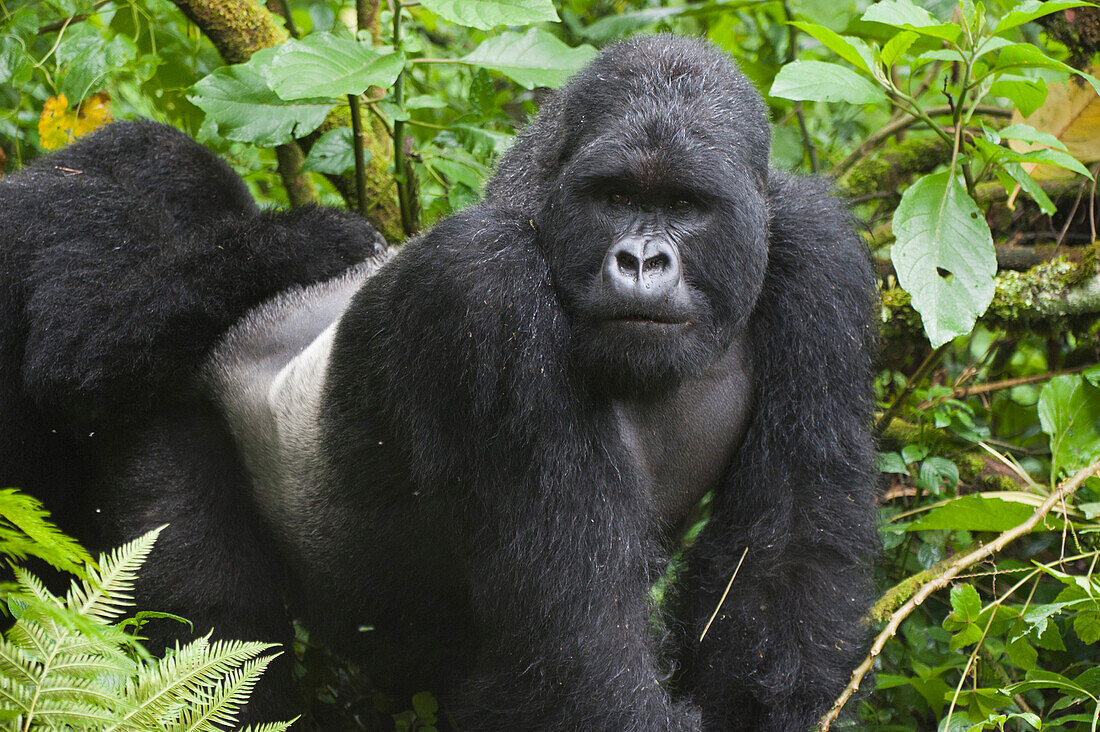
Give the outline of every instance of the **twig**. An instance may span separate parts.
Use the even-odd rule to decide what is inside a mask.
[[[1045,381],[1059,376],[1075,374],[1090,368],[1096,364],[1087,364],[1079,366],[1052,372],[1008,379],[971,386],[958,387],[951,394],[951,398],[961,398],[967,396],[992,392],[1023,385]]]
[[[353,151],[355,174],[357,207],[360,215],[367,216],[367,196],[366,163],[364,153],[365,140],[358,95],[348,94],[348,101],[351,117],[353,136]]]
[[[862,663],[855,669],[847,686],[830,709],[822,718],[817,729],[821,732],[827,732],[853,694],[857,691],[862,680],[871,669],[877,656],[882,652],[886,644],[897,632],[902,622],[925,600],[936,591],[946,588],[962,571],[992,556],[1037,526],[1055,505],[1070,497],[1088,478],[1100,472],[1100,460],[1080,470],[1049,495],[1027,520],[1004,532],[991,542],[940,567],[936,576],[922,584],[907,602],[892,613],[885,628],[879,633]]]
[[[800,101],[795,101],[792,106],[798,122],[802,138],[803,146],[808,156],[811,172],[817,174],[819,167],[816,152],[807,126],[803,109]],[[788,31],[788,46],[786,64],[792,63],[796,60],[797,52],[797,41],[798,37],[797,28],[793,23],[793,17],[788,2],[784,0],[782,7],[786,19]]]
[[[93,5],[92,12],[73,16],[69,18],[49,23],[39,28],[38,33],[43,34],[48,32],[59,31],[67,25],[81,22],[89,18],[105,5],[113,0],[100,0]]]
[[[846,172],[857,162],[884,140],[922,121],[918,117],[904,116],[888,124],[870,136],[841,162],[832,169],[831,175],[837,177]],[[1011,117],[1012,111],[992,106],[979,106],[975,112],[988,116]],[[931,108],[927,110],[927,115],[931,117],[944,116],[952,113],[952,107],[944,105]]]
[[[699,639],[701,643],[716,618],[727,596],[747,554],[748,547],[746,546],[730,579],[712,615],[706,624]]]
[[[938,363],[952,342],[948,341],[931,352],[914,373],[906,382],[905,386],[881,417],[875,427],[876,434],[880,437],[900,409],[904,401]]]

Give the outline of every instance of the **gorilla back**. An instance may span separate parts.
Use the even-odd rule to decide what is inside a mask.
[[[97,496],[113,497],[100,531],[112,538],[171,521],[141,590],[144,605],[180,613],[230,635],[286,640],[285,605],[331,646],[360,660],[378,682],[400,693],[430,688],[443,693],[460,728],[481,730],[807,730],[841,688],[860,651],[867,594],[867,559],[875,551],[869,418],[873,280],[861,245],[825,183],[768,170],[768,128],[761,99],[727,58],[704,43],[659,35],[627,41],[604,52],[554,97],[504,158],[482,204],[446,219],[396,253],[363,251],[363,263],[322,283],[284,276],[284,293],[242,317],[198,363],[181,349],[153,348],[154,357],[192,375],[140,424],[120,423],[94,454]],[[671,600],[661,609],[669,634],[654,635],[648,589],[678,546],[678,530],[701,495],[714,491],[710,521],[686,554]],[[268,714],[280,693],[272,685],[251,708],[256,719]],[[165,294],[167,311],[204,291]],[[743,556],[733,590],[719,608],[723,589]],[[300,230],[324,247],[307,218]]]

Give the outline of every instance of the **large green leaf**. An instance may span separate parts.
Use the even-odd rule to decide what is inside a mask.
[[[1100,416],[1100,391],[1078,375],[1057,376],[1045,385],[1040,396],[1038,412],[1042,429],[1049,436],[1052,455],[1052,469],[1057,472],[1071,473],[1089,464],[1100,457],[1100,432],[1097,427]]]
[[[558,86],[595,56],[597,50],[587,45],[570,48],[548,32],[532,27],[524,34],[508,32],[486,40],[472,52],[460,60],[467,64],[499,71],[528,89],[539,86],[550,87]]]
[[[792,25],[809,34],[850,64],[866,72],[870,73],[874,65],[874,59],[873,52],[865,42],[857,38],[841,36],[827,27],[816,24],[804,22],[793,22]]]
[[[335,175],[340,175],[354,168],[354,149],[355,143],[352,129],[347,127],[327,131],[313,144],[302,166],[303,170],[315,171]],[[369,160],[371,156],[370,150],[364,149],[365,160]]]
[[[913,307],[920,313],[930,341],[937,347],[957,336],[969,333],[977,317],[988,307],[994,292],[994,277],[997,266],[990,229],[980,211],[960,183],[944,171],[923,177],[905,191],[894,215],[893,228],[896,240],[891,249],[891,257],[901,286],[910,293]]]
[[[445,19],[458,24],[483,30],[487,30],[502,25],[524,25],[544,21],[558,21],[559,19],[551,0],[421,0],[420,4],[427,9]]]
[[[1071,8],[1091,5],[1091,3],[1074,0],[1046,0],[1042,2],[1038,0],[1027,0],[1000,19],[994,30],[995,36],[1005,31],[1049,14]]]
[[[842,101],[854,104],[875,103],[887,99],[884,91],[866,78],[846,67],[831,63],[815,61],[796,61],[784,66],[777,75],[770,90],[770,95],[787,99],[832,102]]]
[[[1025,503],[1005,500],[999,498],[973,494],[955,498],[933,509],[904,528],[910,531],[933,530],[958,530],[1000,532],[1013,528],[1029,518],[1034,511],[1034,507]]]
[[[283,100],[309,99],[328,96],[335,97],[363,93],[369,86],[390,87],[404,67],[404,56],[400,53],[381,53],[374,47],[352,40],[338,37],[330,33],[316,33],[300,41],[292,39],[279,46],[264,71],[269,87]]]
[[[257,68],[265,65],[274,53],[273,49],[265,49],[256,53],[248,63],[220,68],[196,83],[189,99],[207,113],[207,124],[213,124],[219,134],[231,140],[253,143],[262,146],[275,146],[311,132],[318,127],[337,102],[332,99],[305,99],[294,101],[285,101],[272,91]]]
[[[909,0],[882,0],[881,2],[871,5],[861,18],[865,21],[876,22],[953,42],[961,32],[960,26],[950,23],[943,23],[935,18],[926,10],[915,5]]]

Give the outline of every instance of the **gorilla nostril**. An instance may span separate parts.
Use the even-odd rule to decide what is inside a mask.
[[[624,272],[636,276],[639,266],[639,260],[632,254],[625,251],[619,251],[616,255],[616,262],[620,270]]]
[[[668,255],[662,252],[654,256],[647,258],[644,263],[644,271],[650,272],[668,269],[671,264],[671,260]]]

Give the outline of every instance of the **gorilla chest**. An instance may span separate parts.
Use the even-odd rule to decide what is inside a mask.
[[[719,484],[741,440],[752,400],[752,376],[747,356],[741,343],[734,343],[726,353],[700,374],[683,382],[672,392],[651,400],[621,400],[613,403],[613,413],[630,466],[650,492],[658,518],[671,529],[676,528],[703,495]]]

